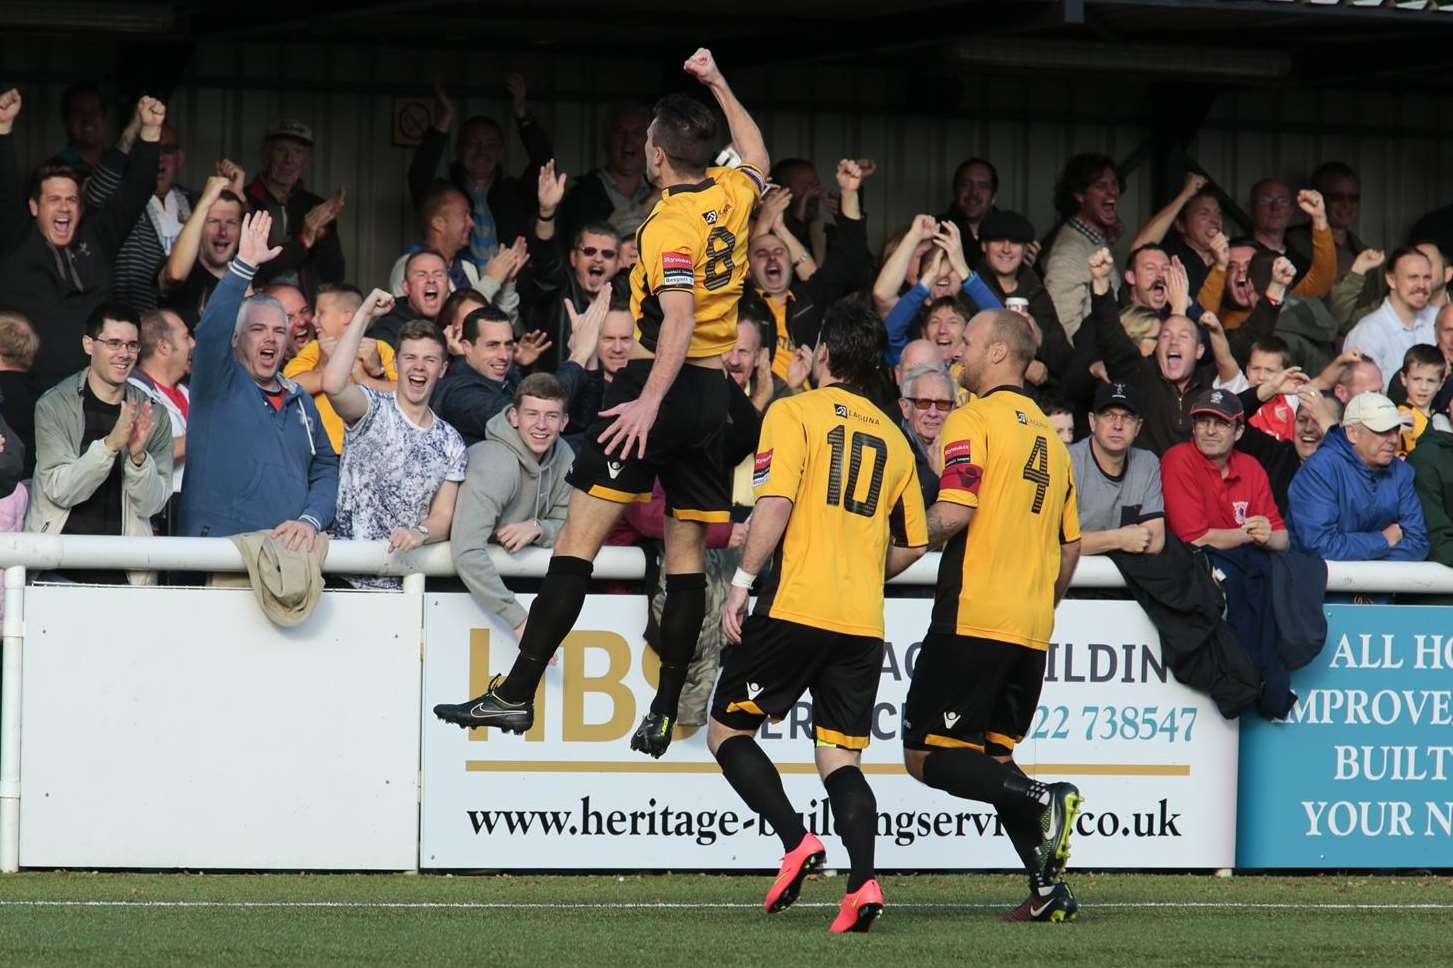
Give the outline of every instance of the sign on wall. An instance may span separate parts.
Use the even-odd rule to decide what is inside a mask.
[[[727,786],[705,745],[704,728],[676,741],[659,762],[629,750],[629,738],[653,696],[658,663],[641,639],[647,600],[636,596],[591,596],[536,700],[536,727],[524,737],[446,725],[432,716],[432,706],[482,693],[492,673],[507,671],[518,651],[512,634],[461,593],[426,597],[423,738],[422,867],[464,869],[745,869],[774,867],[781,852],[779,841]],[[1160,659],[1158,637],[1140,609],[1131,602],[1072,601],[1061,604],[1040,707],[1015,758],[1033,775],[1076,782],[1088,799],[1078,824],[1072,868],[1215,868],[1232,866],[1235,836],[1236,724],[1223,721],[1208,698],[1178,685]],[[887,604],[887,646],[865,771],[877,797],[879,816],[878,865],[885,869],[1013,868],[1019,863],[990,806],[955,799],[916,782],[904,773],[899,729],[910,678],[932,605],[929,599],[892,599]],[[847,860],[831,826],[831,811],[814,768],[810,708],[806,697],[782,723],[764,725],[759,741],[783,772],[788,795],[829,848],[829,867]]]
[[[1247,720],[1241,737],[1238,867],[1453,867],[1453,639],[1448,626],[1449,609],[1436,607],[1328,606],[1328,644],[1313,664],[1293,675],[1298,702],[1284,723]]]
[[[265,619],[249,589],[32,586],[26,590],[21,747],[22,782],[20,864],[29,867],[240,869],[407,870],[417,865],[419,643],[418,612],[402,595],[328,591],[305,624],[281,629]]]

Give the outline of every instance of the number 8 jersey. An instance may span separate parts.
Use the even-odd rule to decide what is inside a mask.
[[[661,292],[674,290],[694,292],[696,326],[686,355],[691,359],[723,354],[734,346],[737,336],[737,309],[748,268],[747,256],[750,215],[763,190],[763,175],[753,167],[745,164],[737,168],[714,167],[707,169],[703,182],[668,188],[637,232],[638,260],[631,273],[631,310],[636,320],[636,340],[654,354],[664,315],[658,297]]]
[[[941,559],[930,631],[953,635],[983,638],[1045,651],[1054,623],[1053,591],[1059,573],[1060,545],[1080,540],[1080,534],[1070,454],[1037,404],[1017,387],[999,387],[948,414],[939,438],[943,468],[937,500],[976,509],[968,527],[947,543]]]
[[[848,635],[882,637],[884,626],[883,592],[888,539],[903,547],[922,547],[928,543],[924,506],[913,453],[902,431],[870,399],[836,384],[775,401],[764,416],[752,478],[756,497],[781,496],[793,501],[792,512],[756,605],[756,614]]]

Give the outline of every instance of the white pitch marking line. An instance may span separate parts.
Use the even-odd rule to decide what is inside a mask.
[[[87,900],[24,900],[0,899],[0,907],[215,909],[348,909],[491,910],[752,909],[761,907],[756,903],[720,902],[597,902],[567,903],[545,902],[378,902],[356,901],[129,901]],[[1262,910],[1453,910],[1453,903],[1331,903],[1146,901],[1142,902],[1088,902],[1081,905],[1087,909],[1157,909]],[[889,905],[900,910],[927,909],[1003,909],[1011,905],[1012,900],[1001,903],[908,902]],[[839,904],[826,902],[797,902],[794,907],[836,909]]]

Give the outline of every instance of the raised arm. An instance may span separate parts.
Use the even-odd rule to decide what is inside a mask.
[[[1153,215],[1140,229],[1131,244],[1129,251],[1134,251],[1145,244],[1160,244],[1183,208],[1207,183],[1206,177],[1196,172],[1187,172],[1182,189],[1167,205]]]
[[[436,79],[434,86],[433,124],[423,137],[412,155],[407,173],[407,178],[412,200],[416,207],[437,175],[439,164],[445,153],[454,117],[454,105],[443,88],[442,82]]]
[[[938,225],[933,216],[924,214],[915,217],[898,246],[885,260],[874,283],[872,292],[875,306],[880,316],[886,316],[899,297],[899,292],[906,278],[908,266],[919,244],[934,235]]]
[[[194,268],[199,252],[203,230],[212,206],[230,186],[229,178],[215,175],[208,178],[202,193],[173,245],[172,250],[159,272],[158,283],[160,289],[165,292],[183,284]]]
[[[17,89],[10,89],[0,94],[0,244],[7,248],[19,243],[29,229],[31,220],[24,196],[24,190],[12,134],[14,122],[21,110],[22,98]]]
[[[549,242],[554,239],[556,232],[556,216],[564,196],[567,176],[564,172],[556,173],[555,159],[550,159],[541,167],[537,177],[537,215],[534,232],[534,240],[541,242]],[[537,257],[537,269],[540,261]]]
[[[1091,310],[1084,320],[1094,327],[1095,346],[1111,377],[1118,380],[1133,382],[1142,359],[1138,348],[1126,333],[1120,321],[1111,292],[1110,276],[1114,271],[1113,259],[1107,248],[1101,248],[1090,256],[1088,263],[1091,280]]]
[[[395,301],[391,294],[375,288],[360,305],[331,355],[322,375],[322,389],[334,409],[346,425],[351,426],[367,414],[368,408],[367,394],[349,380],[364,334],[372,322],[392,311]]]
[[[520,177],[526,181],[554,155],[551,139],[528,109],[526,80],[522,74],[512,73],[506,77],[506,86],[512,98],[512,112],[515,120],[517,132],[526,150],[527,161]]]
[[[716,64],[710,51],[701,47],[684,63],[683,68],[711,91],[726,117],[732,142],[743,161],[764,175],[769,171],[770,158],[759,128],[750,115],[737,99]]]
[[[1337,262],[1335,243],[1326,214],[1325,202],[1320,192],[1305,189],[1297,195],[1297,205],[1311,218],[1311,232],[1313,248],[1312,262],[1308,271],[1292,291],[1295,295],[1306,298],[1319,298],[1327,295],[1336,280]]]
[[[232,354],[231,341],[236,329],[237,312],[250,283],[260,266],[274,259],[281,251],[281,247],[269,247],[268,240],[272,219],[265,210],[254,215],[244,216],[237,255],[215,289],[195,330],[195,346],[190,390],[194,403],[200,395],[218,392],[222,384],[222,375]]]
[[[107,257],[114,257],[144,212],[156,185],[156,172],[159,164],[161,131],[166,115],[165,105],[156,99],[144,95],[135,108],[135,118],[139,126],[139,140],[134,146],[119,187],[91,217],[97,220],[97,239]]]

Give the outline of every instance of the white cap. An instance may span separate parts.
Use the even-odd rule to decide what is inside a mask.
[[[1390,399],[1382,394],[1374,392],[1364,392],[1356,396],[1347,404],[1343,415],[1342,426],[1346,427],[1355,424],[1360,424],[1375,432],[1381,433],[1399,428],[1403,423],[1397,408]]]

